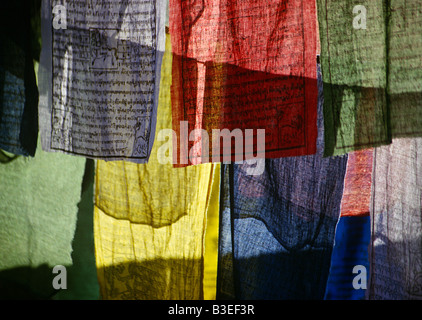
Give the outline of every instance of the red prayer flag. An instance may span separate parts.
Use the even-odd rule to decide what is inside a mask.
[[[214,0],[192,1],[170,0],[170,29],[173,56],[172,91],[173,129],[179,139],[173,154],[175,162],[179,165],[194,164],[204,162],[236,161],[257,157],[274,158],[314,154],[316,150],[317,124],[316,33],[316,20],[315,1],[298,0],[280,1],[232,1]],[[228,128],[228,133],[238,138],[231,140],[231,149],[224,149],[224,141],[218,146],[215,142],[220,140],[218,132]],[[265,143],[258,141],[258,137],[265,137]],[[265,135],[258,131],[265,128]],[[265,153],[257,155],[265,147]],[[203,157],[209,154],[209,159]]]

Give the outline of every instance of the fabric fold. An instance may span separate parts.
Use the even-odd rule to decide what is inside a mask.
[[[323,149],[322,84],[319,73],[318,126],[317,154],[313,156],[296,157],[265,160],[265,169],[261,175],[248,175],[246,170],[250,167],[249,163],[225,165],[222,173],[223,185],[221,192],[220,245],[220,255],[218,275],[218,299],[320,299],[324,297],[334,239],[334,230],[340,214],[340,206],[347,161],[347,156],[322,158]]]
[[[89,269],[94,266],[93,255],[86,254],[82,263],[75,268],[76,249],[74,243],[79,214],[89,214],[89,210],[80,207],[81,203],[81,192],[85,163],[85,159],[77,158],[62,154],[54,154],[42,152],[40,142],[35,156],[30,158],[19,157],[9,163],[0,165],[0,297],[6,299],[58,299],[66,295],[81,298],[96,298],[95,286],[97,282],[95,272]],[[60,293],[53,287],[52,282],[56,275],[52,271],[57,264],[66,267],[66,278],[69,282],[66,293]],[[89,239],[79,239],[78,244],[82,241],[85,251],[91,244]],[[85,290],[81,290],[81,281],[86,285]],[[81,265],[84,270],[78,269]],[[73,279],[77,280],[70,285]]]
[[[367,298],[373,300],[422,300],[422,161],[422,138],[407,138],[405,139],[394,139],[392,145],[376,148],[374,155],[373,188],[371,198],[371,231],[372,237],[370,247],[370,281],[367,292]]]
[[[173,68],[172,100],[173,116],[173,130],[181,136],[173,155],[175,166],[185,166],[191,164],[226,161],[240,161],[252,158],[273,158],[314,154],[316,150],[317,84],[315,67],[316,45],[316,26],[315,3],[311,1],[294,0],[284,1],[250,1],[234,2],[217,0],[188,2],[179,0],[170,0],[170,32],[172,36]]]
[[[336,227],[335,239],[325,297],[326,300],[361,300],[365,299],[368,284],[369,270],[369,249],[371,237],[371,224],[370,213],[371,191],[373,168],[373,149],[367,149],[349,153],[344,185],[343,195],[341,205],[341,212],[339,221]]]
[[[406,137],[420,137],[422,133],[422,36],[422,15],[420,11],[421,1],[390,0],[376,1],[369,0],[361,1],[349,1],[317,0],[321,46],[321,64],[323,72],[325,102],[324,107],[325,129],[325,156],[343,154],[351,151],[391,144],[393,138]]]
[[[96,175],[95,210],[95,242],[97,267],[102,299],[190,300],[215,298],[216,267],[218,232],[218,206],[220,182],[220,164],[207,164],[192,166],[185,168],[173,168],[172,163],[160,164],[159,150],[162,146],[172,142],[171,138],[167,141],[157,141],[154,145],[149,163],[141,164],[119,161],[112,162],[98,161]],[[169,37],[163,61],[161,80],[160,102],[158,107],[157,136],[161,130],[171,128],[171,114],[170,93],[172,56]],[[169,148],[170,156],[173,148]]]
[[[144,163],[148,161],[154,140],[162,59],[165,45],[165,26],[167,2],[163,0],[95,1],[68,1],[63,5],[61,1],[44,0],[42,11],[42,39],[43,43],[39,73],[40,92],[39,121],[43,149],[47,151],[68,153],[90,158],[108,160],[125,160],[138,163]]]

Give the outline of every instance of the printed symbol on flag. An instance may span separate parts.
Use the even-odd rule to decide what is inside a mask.
[[[118,41],[116,38],[118,31],[113,29],[106,29],[102,30],[98,29],[91,29],[90,32],[91,58],[91,69],[105,70],[106,69],[116,69],[118,66],[117,58],[118,60]]]
[[[137,117],[137,121],[135,127],[135,133],[134,148],[134,153],[136,156],[140,156],[144,157],[147,156],[148,147],[149,129],[148,130],[149,117]]]

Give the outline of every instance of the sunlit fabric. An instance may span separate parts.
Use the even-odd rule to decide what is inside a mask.
[[[144,163],[148,161],[154,140],[162,59],[165,43],[165,34],[166,0],[109,0],[105,1],[55,0],[44,0],[42,8],[42,47],[39,71],[39,124],[43,150],[51,152],[62,152],[94,159],[131,161],[137,163]]]
[[[341,205],[341,215],[336,228],[335,239],[325,299],[330,300],[360,300],[365,298],[366,291],[369,272],[369,248],[371,232],[370,227],[370,206],[373,160],[373,149],[367,149],[349,153],[344,185],[343,195]],[[357,285],[353,285],[354,278],[358,284],[361,276],[363,288]],[[357,272],[356,266],[363,266],[364,273]]]
[[[409,1],[403,0],[378,1],[368,0],[359,1],[341,0],[317,0],[318,14],[321,44],[321,62],[323,74],[325,101],[324,107],[325,129],[325,155],[341,154],[359,149],[364,149],[391,143],[394,137],[420,137],[422,133],[422,25],[422,0]]]
[[[341,216],[369,216],[369,207],[371,194],[373,159],[373,149],[364,149],[366,150],[357,151],[349,153],[345,179],[344,182],[344,188],[341,206]]]
[[[326,300],[361,300],[365,299],[366,291],[368,286],[369,266],[369,253],[368,249],[370,242],[370,218],[367,214],[366,216],[341,216],[336,227],[335,242],[332,255],[330,271],[327,283],[327,287],[325,297]]]
[[[34,60],[39,58],[39,46],[35,28],[31,28],[31,22],[38,18],[36,5],[37,1],[24,1],[2,1],[0,5],[0,149],[17,155],[34,156],[37,144],[38,130],[38,93],[34,68]]]
[[[172,35],[173,65],[172,103],[173,113],[173,127],[176,132],[188,131],[190,137],[178,142],[174,155],[176,166],[224,160],[238,161],[253,157],[257,152],[262,159],[262,150],[265,145],[265,158],[273,158],[314,154],[316,150],[317,84],[315,67],[316,45],[316,25],[315,2],[298,0],[238,1],[226,1],[216,0],[191,2],[178,0],[170,0],[170,31]],[[229,150],[217,145],[219,129],[241,136],[242,142],[233,142]],[[265,130],[265,142],[259,142],[259,130]],[[235,148],[244,145],[242,150]]]
[[[368,287],[368,299],[407,300],[422,299],[422,160],[422,138],[407,138],[405,139],[394,139],[392,145],[376,148],[374,155],[374,167],[371,206],[371,226],[370,283]]]
[[[322,158],[323,147],[322,84],[320,80],[318,130],[317,155],[276,159],[265,159],[265,170],[262,175],[248,175],[246,171],[250,165],[246,163],[240,164],[224,165],[222,173],[223,185],[221,192],[220,233],[220,253],[218,276],[218,299],[320,299],[324,297],[334,239],[335,228],[340,214],[340,205],[343,189],[343,181],[346,169],[347,156]]]
[[[92,227],[93,203],[92,199],[93,181],[85,178],[84,173],[86,160],[61,154],[54,154],[43,152],[39,144],[35,156],[30,158],[19,157],[6,164],[0,164],[0,298],[17,299],[98,299],[98,286],[93,252],[94,248]],[[63,265],[67,271],[67,290],[56,290],[51,284],[56,275],[52,272],[55,265]],[[91,218],[91,229],[89,224]]]
[[[97,162],[95,202],[95,243],[98,275],[102,299],[215,299],[216,283],[219,196],[220,180],[220,164],[206,164],[174,169],[171,163],[161,165],[158,150],[164,143],[156,140],[148,164],[137,164],[126,162]],[[163,61],[157,131],[171,128],[170,90],[172,58],[169,39]]]

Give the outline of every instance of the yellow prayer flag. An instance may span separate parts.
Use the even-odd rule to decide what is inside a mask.
[[[156,151],[165,143],[156,140],[148,164],[138,164],[122,161],[106,162],[101,160],[97,161],[96,176],[94,224],[96,259],[102,299],[158,299],[162,300],[181,299],[215,299],[217,265],[220,164],[204,164],[174,169],[172,164],[159,164]],[[163,129],[172,129],[170,97],[172,55],[168,35],[162,65],[156,136]]]

